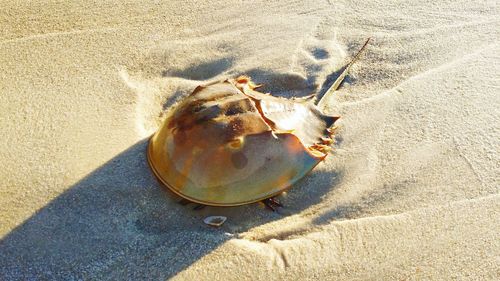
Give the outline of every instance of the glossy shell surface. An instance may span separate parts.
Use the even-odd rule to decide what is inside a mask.
[[[166,119],[160,128],[151,138],[148,150],[148,160],[157,177],[173,192],[191,201],[207,205],[222,206],[235,206],[259,201],[278,195],[304,176],[326,157],[331,140],[329,128],[338,117],[324,115],[314,104],[313,98],[291,99],[280,98],[258,92],[249,77],[241,77],[213,83],[198,87],[169,112]]]

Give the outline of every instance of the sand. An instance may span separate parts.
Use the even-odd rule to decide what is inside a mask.
[[[276,280],[498,280],[500,276],[500,76],[500,7],[496,1],[305,1],[142,1],[28,1],[0,0],[0,280]],[[165,192],[148,167],[145,154],[148,137],[160,126],[165,111],[200,84],[246,73],[276,96],[297,97],[324,91],[333,82],[340,68],[369,36],[374,39],[339,91],[325,102],[325,112],[342,115],[335,149],[329,158],[279,199],[286,205],[274,214],[258,204],[232,208],[208,207],[198,212],[175,202],[177,198]],[[228,220],[219,230],[204,225],[202,219],[209,215],[227,215]]]

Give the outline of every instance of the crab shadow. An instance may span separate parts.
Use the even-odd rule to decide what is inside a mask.
[[[294,97],[301,97],[309,95],[315,92],[317,85],[315,85],[315,79],[311,77],[306,78],[297,73],[290,72],[278,73],[271,70],[255,69],[247,70],[245,74],[252,78],[252,80],[258,84],[263,84],[259,91],[268,92],[275,96],[285,97],[289,98]]]
[[[262,92],[270,93],[274,96],[284,97],[288,98],[295,97],[303,97],[313,94],[317,94],[317,99],[321,99],[342,73],[345,70],[346,66],[345,66],[327,76],[324,81],[317,81],[317,77],[313,76],[303,77],[302,75],[293,72],[277,73],[271,70],[253,69],[244,72],[253,79],[252,80],[258,84],[262,84],[262,87],[258,90]],[[339,86],[341,87],[345,84],[354,84],[356,81],[351,76],[347,75]]]
[[[337,175],[329,172],[314,172],[308,177],[294,186],[282,200],[287,206],[278,212],[271,212],[258,203],[239,207],[227,208],[206,207],[198,211],[193,210],[193,204],[181,205],[171,193],[165,191],[150,171],[146,157],[147,140],[143,139],[88,175],[38,211],[22,224],[13,230],[0,241],[0,280],[66,280],[70,279],[99,280],[163,280],[172,277],[241,232],[300,211],[320,201],[322,195],[331,189]],[[220,228],[212,228],[203,224],[202,219],[207,215],[225,215],[229,220]],[[324,181],[331,178],[331,182]]]

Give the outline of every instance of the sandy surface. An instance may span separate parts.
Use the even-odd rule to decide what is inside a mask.
[[[339,1],[205,1],[98,1],[30,1],[0,0],[0,280],[155,280],[174,279],[331,280],[498,280],[500,276],[500,76],[500,7],[497,1]],[[324,105],[327,113],[343,115],[334,154],[280,199],[287,206],[275,214],[256,204],[235,208],[206,208],[200,211],[177,204],[174,197],[163,191],[147,165],[145,154],[148,136],[157,129],[166,110],[200,83],[247,73],[276,95],[291,97],[322,91],[335,80],[335,73],[370,35],[374,40],[341,89]],[[208,228],[201,221],[206,215],[226,215],[229,220],[219,229]]]

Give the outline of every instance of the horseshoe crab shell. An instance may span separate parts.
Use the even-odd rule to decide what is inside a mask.
[[[242,77],[199,86],[174,109],[170,113],[160,129],[151,139],[148,151],[148,159],[153,170],[160,180],[173,192],[191,201],[207,205],[224,206],[235,206],[259,201],[278,195],[304,176],[326,157],[331,138],[328,128],[339,118],[325,115],[313,104],[313,98],[293,99],[279,98],[258,92],[249,77]]]
[[[288,99],[276,97],[256,91],[258,87],[246,75],[236,78],[199,86],[170,112],[161,127],[151,138],[148,149],[148,160],[155,174],[170,190],[184,198],[204,205],[223,206],[236,206],[264,200],[280,194],[304,176],[326,157],[332,142],[330,128],[339,117],[324,115],[316,105],[314,96],[298,99]],[[366,45],[368,40],[327,93],[337,88],[352,64]]]

